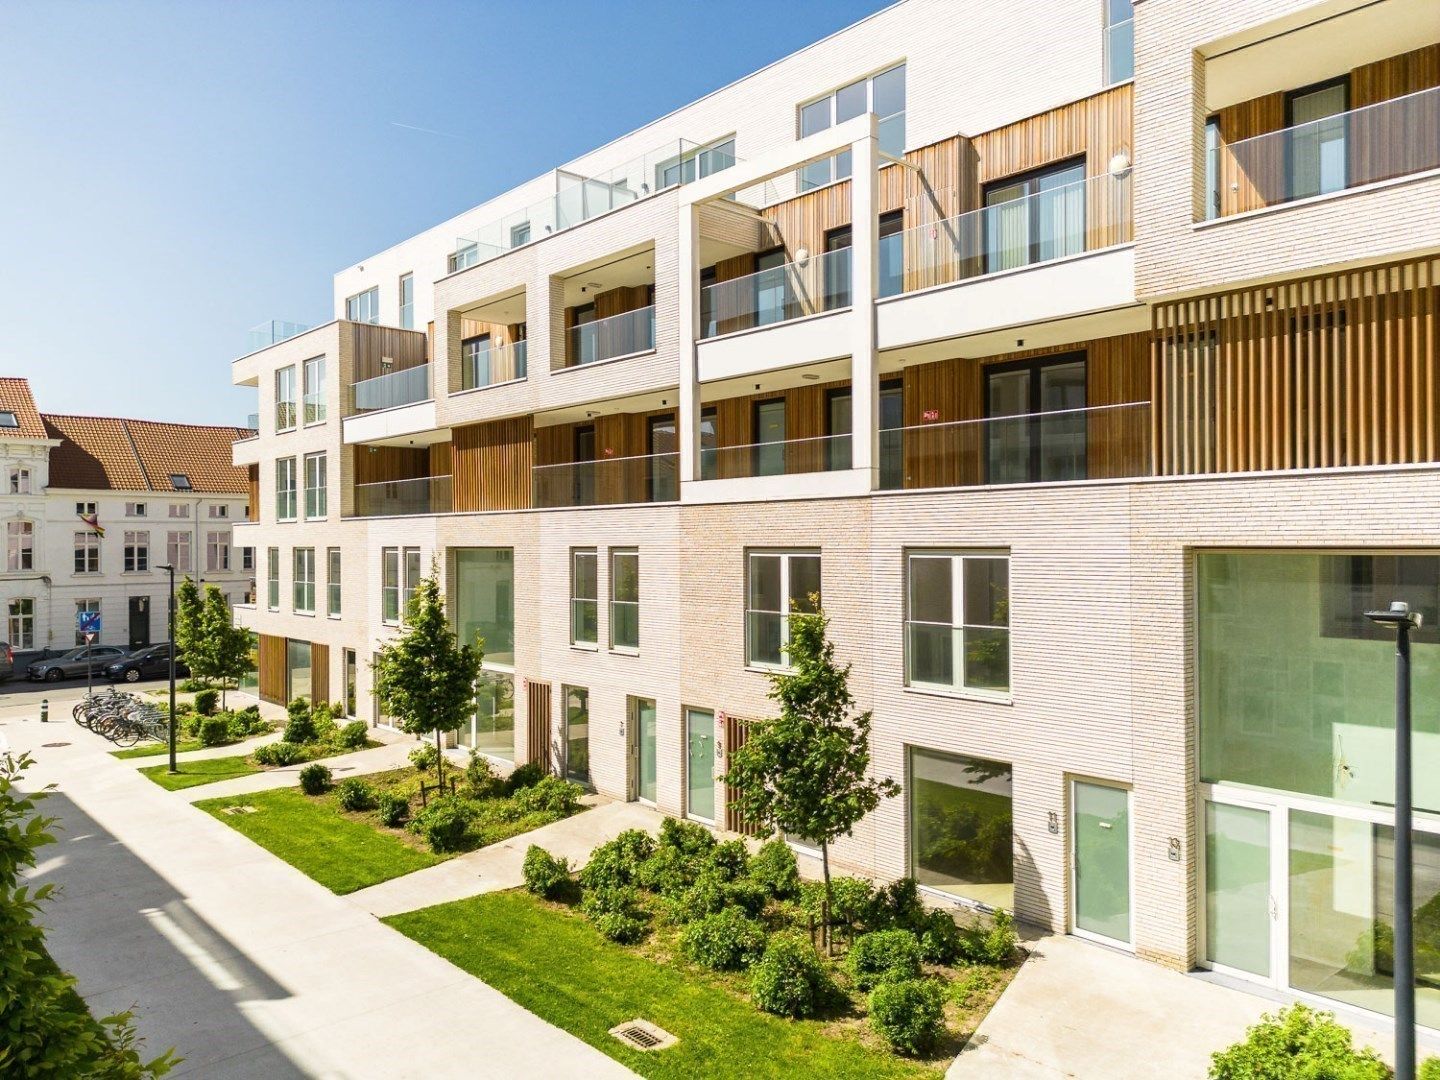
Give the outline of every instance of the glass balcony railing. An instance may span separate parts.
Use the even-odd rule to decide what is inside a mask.
[[[1024,267],[1129,242],[1132,237],[1131,178],[1128,172],[1118,176],[1106,174],[968,212],[949,219],[910,228],[883,238],[879,248],[881,295],[894,295]]]
[[[250,440],[258,437],[259,433],[259,413],[251,413],[247,415],[244,427],[244,433],[236,437],[235,442]]]
[[[247,353],[259,350],[304,332],[312,327],[294,322],[272,320],[250,328],[247,332]]]
[[[467,352],[462,357],[462,389],[474,389],[527,378],[527,341],[521,340],[506,346],[492,348],[487,345]]]
[[[590,461],[537,466],[532,469],[532,506],[539,508],[557,508],[676,501],[679,495],[678,476],[678,454],[674,452],[622,458],[603,458]]]
[[[430,397],[430,364],[423,364],[355,383],[352,387],[354,412],[359,413],[388,409],[426,400]]]
[[[457,237],[457,246],[449,258],[450,273],[493,259],[505,252],[562,231],[672,186],[686,183],[734,165],[734,156],[724,147],[705,147],[681,138],[602,173],[589,177],[557,171],[558,192],[529,206],[506,215],[473,232]]]
[[[451,475],[443,475],[354,485],[354,517],[373,517],[415,515],[450,512],[452,505]]]
[[[758,271],[747,275],[701,288],[701,337],[706,338],[786,321],[817,313],[845,308],[851,304],[851,252],[849,248],[841,249]]]
[[[602,319],[571,327],[567,334],[566,367],[581,365],[652,350],[654,346],[655,310],[652,305]]]
[[[326,406],[323,393],[305,394],[303,400],[304,423],[309,424],[321,422],[326,418]]]
[[[702,480],[743,478],[845,470],[851,467],[851,435],[847,433],[813,438],[769,441],[755,444],[725,447],[702,447],[700,457],[700,476]]]
[[[1226,216],[1440,168],[1440,91],[1437,87],[1213,148],[1207,170],[1213,189],[1208,196],[1209,213]]]

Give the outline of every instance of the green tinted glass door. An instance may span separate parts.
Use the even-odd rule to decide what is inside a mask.
[[[656,707],[653,699],[635,699],[635,721],[638,727],[639,745],[639,774],[638,797],[653,803],[656,799],[657,756],[656,751]]]
[[[1205,809],[1206,843],[1205,881],[1206,927],[1206,960],[1267,978],[1270,974],[1271,926],[1270,896],[1271,886],[1270,814],[1266,810],[1207,802]]]
[[[1077,781],[1074,785],[1074,924],[1077,929],[1098,936],[1127,943],[1131,940],[1130,919],[1130,872],[1128,792],[1119,788]]]
[[[712,711],[687,709],[687,811],[689,816],[713,823],[715,815],[715,718]]]

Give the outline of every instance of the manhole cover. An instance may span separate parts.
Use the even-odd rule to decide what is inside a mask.
[[[676,1037],[653,1024],[643,1020],[637,1019],[622,1024],[610,1029],[609,1033],[633,1049],[644,1051],[653,1051],[665,1049],[673,1045],[678,1041]]]
[[[251,805],[238,805],[224,808],[222,812],[228,815],[234,815],[249,814],[257,812],[257,808]]]
[[[42,744],[42,748],[59,748],[71,745],[70,742],[60,741],[58,742],[50,742]]]

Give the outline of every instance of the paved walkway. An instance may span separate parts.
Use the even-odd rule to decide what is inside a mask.
[[[371,914],[382,917],[521,885],[524,853],[531,844],[538,844],[553,855],[569,859],[573,868],[584,865],[593,849],[628,829],[641,828],[657,834],[663,815],[638,803],[621,803],[594,796],[589,810],[498,844],[491,845],[419,871],[350,894],[346,899]]]
[[[307,762],[185,789],[174,793],[189,802],[218,797],[246,794],[298,785],[300,772]],[[408,756],[414,745],[413,740],[404,739],[377,747],[323,759],[337,781],[348,777],[396,769],[408,764]]]
[[[59,843],[46,849],[34,878],[63,886],[43,915],[56,961],[78,977],[80,990],[97,1014],[134,1006],[150,1052],[174,1045],[186,1059],[174,1074],[211,1080],[329,1078],[336,1080],[515,1076],[607,1078],[633,1075],[614,1061],[526,1011],[495,991],[316,883],[108,754],[109,745],[67,722],[41,726],[18,709],[0,714],[0,734],[16,751],[33,750],[39,763],[27,773],[26,789],[59,785],[43,807],[59,819]]]

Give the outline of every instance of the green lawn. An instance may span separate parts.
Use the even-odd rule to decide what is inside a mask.
[[[168,763],[142,768],[141,773],[168,790],[178,790],[252,774],[263,771],[244,755],[232,756],[177,763],[178,772],[173,775],[168,772]]]
[[[112,756],[122,759],[130,759],[164,755],[168,754],[168,742],[146,742],[123,750],[111,751]],[[196,739],[177,739],[177,754],[204,748]]]
[[[312,798],[290,788],[207,800],[195,804],[337,894],[344,894],[442,862],[444,857],[433,854],[398,831],[381,829],[358,815],[346,815],[333,805],[333,797]],[[221,811],[230,806],[254,806],[254,813],[226,814]]]
[[[606,941],[583,919],[517,891],[489,894],[388,918],[387,923],[496,988],[536,1015],[565,1029],[643,1076],[660,1078],[721,1077],[937,1077],[936,1069],[860,1043],[853,1034],[838,1035],[834,1021],[791,1021],[769,1016],[696,969],[654,962],[641,953]],[[635,1018],[650,1020],[679,1038],[676,1046],[657,1053],[634,1052],[607,1033],[610,1027]]]

